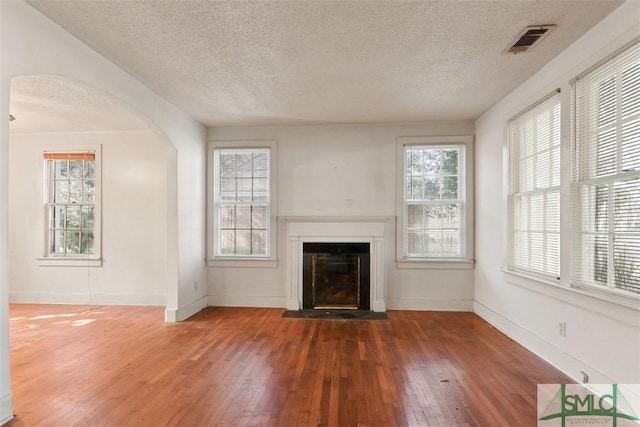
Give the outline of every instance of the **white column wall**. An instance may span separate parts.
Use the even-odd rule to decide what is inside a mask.
[[[476,230],[475,311],[491,323],[577,380],[582,381],[582,371],[588,374],[592,383],[640,383],[640,310],[600,300],[568,287],[569,263],[564,261],[561,286],[554,286],[525,279],[519,279],[501,271],[506,264],[507,205],[506,200],[506,162],[507,120],[559,87],[562,91],[562,109],[563,179],[569,179],[571,145],[570,124],[570,80],[599,62],[640,35],[640,2],[632,0],[627,2],[487,112],[476,121]],[[564,184],[562,197],[563,261],[570,260],[569,209],[568,185]],[[566,322],[566,338],[559,334],[559,322]]]
[[[158,231],[167,235],[166,300],[168,320],[180,320],[199,309],[204,302],[205,289],[195,289],[192,279],[203,282],[205,278],[203,237],[205,233],[204,191],[205,173],[196,175],[203,167],[203,156],[195,153],[204,153],[206,149],[205,132],[203,127],[186,114],[156,94],[147,87],[39,13],[21,0],[5,0],[0,3],[0,66],[0,112],[7,118],[9,98],[9,81],[12,76],[29,75],[46,75],[66,78],[112,97],[137,114],[147,119],[150,126],[172,149],[168,166],[167,193],[169,210],[163,230]],[[7,298],[8,293],[7,258],[7,220],[8,182],[7,169],[8,121],[0,121],[0,248],[0,423],[12,417],[9,363],[8,319]]]

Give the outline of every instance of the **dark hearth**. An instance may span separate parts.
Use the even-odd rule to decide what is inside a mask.
[[[303,309],[335,309],[370,310],[370,270],[369,243],[305,243],[303,247]]]

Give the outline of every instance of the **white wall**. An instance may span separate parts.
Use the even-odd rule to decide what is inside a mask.
[[[505,258],[506,206],[503,183],[506,172],[504,160],[507,120],[557,88],[562,90],[562,118],[563,170],[568,173],[570,165],[570,80],[640,35],[640,4],[635,0],[626,3],[559,56],[478,119],[476,123],[476,253],[475,288],[476,312],[517,340],[551,362],[577,380],[582,380],[581,370],[588,374],[592,383],[640,383],[640,311],[600,300],[569,288],[565,262],[562,285],[554,286],[517,278],[501,271]],[[564,262],[569,260],[570,252],[566,233],[562,255]],[[561,337],[558,332],[559,321],[566,321],[566,337]],[[562,200],[564,212],[568,211],[569,200],[565,193]],[[570,226],[567,215],[563,215],[562,225],[565,230]]]
[[[212,267],[208,269],[209,305],[265,306],[286,307],[287,288],[285,255],[286,251],[285,217],[392,217],[385,229],[385,265],[388,309],[416,309],[471,310],[473,299],[473,270],[400,270],[396,268],[395,231],[396,199],[396,141],[399,136],[426,136],[473,135],[473,122],[440,123],[435,122],[418,125],[367,125],[234,128],[209,128],[208,140],[277,140],[278,216],[278,268],[230,268]]]
[[[130,131],[126,132],[104,132],[15,134],[10,136],[9,179],[12,184],[9,190],[9,265],[10,302],[48,303],[119,304],[164,305],[166,293],[167,234],[157,232],[166,228],[167,208],[166,186],[169,148],[150,131]],[[101,267],[57,267],[40,266],[37,258],[42,257],[46,222],[43,206],[44,179],[42,152],[57,147],[82,146],[82,144],[101,144],[102,184],[102,254],[103,262]]]
[[[197,277],[203,283],[205,274],[204,259],[205,212],[204,189],[205,175],[202,171],[206,144],[204,128],[190,117],[83,43],[43,16],[21,0],[0,0],[0,111],[5,118],[9,115],[10,77],[25,75],[44,75],[64,78],[102,93],[122,103],[124,107],[144,118],[159,138],[166,142],[170,151],[166,190],[168,210],[166,220],[159,232],[166,235],[166,320],[181,320],[206,305],[205,288],[195,289],[192,278]],[[8,121],[0,121],[0,383],[0,423],[12,418],[9,366],[8,313],[6,303],[8,299],[7,245],[8,159]]]

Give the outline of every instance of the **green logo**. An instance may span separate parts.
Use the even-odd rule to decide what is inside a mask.
[[[565,427],[568,419],[572,425],[581,424],[608,424],[617,427],[619,420],[625,420],[636,421],[640,420],[635,414],[631,406],[619,390],[617,384],[610,385],[612,391],[598,394],[581,385],[569,385],[571,390],[567,390],[567,384],[561,384],[548,405],[539,418],[539,422],[557,419],[561,422],[561,426]],[[538,391],[539,400],[541,395],[539,384]],[[538,423],[542,426],[546,424]]]

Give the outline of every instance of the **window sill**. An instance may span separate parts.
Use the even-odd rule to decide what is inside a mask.
[[[456,259],[444,259],[440,260],[434,259],[410,259],[406,258],[397,260],[397,269],[423,269],[446,270],[473,270],[475,267],[475,261],[463,259],[458,260]]]
[[[279,262],[275,259],[269,258],[237,258],[214,258],[206,259],[206,267],[232,268],[277,268]]]
[[[594,289],[590,286],[569,286],[550,279],[550,280],[503,268],[503,277],[506,282],[559,300],[563,302],[583,308],[632,325],[637,325],[637,317],[640,310],[640,297],[619,292],[607,289]]]
[[[37,258],[38,265],[44,267],[102,267],[102,258],[92,258],[70,257],[44,257],[42,258]]]

